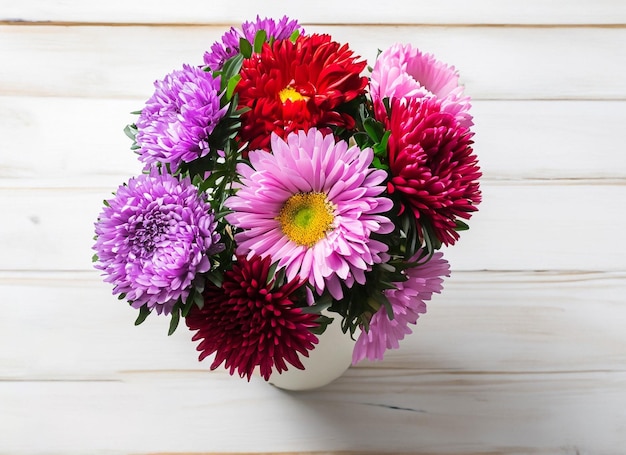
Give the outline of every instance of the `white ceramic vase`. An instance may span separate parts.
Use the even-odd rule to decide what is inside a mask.
[[[355,342],[349,335],[342,332],[340,321],[336,318],[319,337],[319,342],[313,350],[309,352],[309,357],[300,356],[305,369],[300,370],[292,366],[281,374],[274,372],[270,378],[269,383],[281,389],[298,391],[315,389],[326,385],[343,375],[350,365],[352,360],[352,354]]]

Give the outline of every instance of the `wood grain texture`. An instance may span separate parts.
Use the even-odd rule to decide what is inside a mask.
[[[271,2],[208,3],[195,0],[172,2],[0,0],[0,455],[242,454],[393,454],[622,455],[626,446],[626,248],[623,233],[626,217],[626,157],[623,142],[626,107],[626,2],[615,0],[433,1],[349,2],[275,0]],[[133,327],[136,312],[115,298],[90,264],[94,222],[104,198],[140,169],[122,129],[152,92],[152,83],[185,62],[201,63],[203,52],[231,25],[259,15],[298,17],[309,31],[330,33],[372,62],[377,50],[397,41],[409,42],[456,66],[474,106],[476,150],[483,170],[484,201],[458,245],[444,252],[454,271],[400,349],[388,353],[383,362],[361,362],[330,386],[308,393],[284,393],[255,378],[249,383],[200,361],[185,326],[167,338],[167,319],[151,316],[141,327]]]
[[[264,3],[247,1],[228,3],[213,2],[209,6],[201,0],[183,0],[175,2],[153,2],[149,0],[138,0],[130,2],[119,0],[110,0],[106,2],[88,3],[77,0],[66,0],[62,2],[51,2],[44,0],[24,0],[17,2],[2,0],[0,4],[0,21],[40,21],[110,23],[132,23],[231,24],[236,25],[257,16],[281,17],[285,14],[298,19],[303,23],[318,23],[395,24],[399,23],[422,24],[620,24],[626,23],[626,5],[618,0],[554,0],[550,2],[539,0],[531,0],[521,3],[493,0],[444,0],[436,2],[421,0],[406,2],[402,0],[392,0],[382,3],[371,0],[361,0],[356,8],[354,3],[320,0],[313,2],[296,2],[288,0],[276,0]]]
[[[469,94],[475,99],[583,99],[626,100],[626,79],[617,77],[626,58],[626,49],[621,45],[626,39],[626,28],[536,28],[417,26],[309,26],[310,31],[330,33],[338,42],[348,42],[356,53],[373,62],[378,51],[398,42],[409,42],[457,68]],[[203,54],[224,31],[224,26],[155,27],[143,26],[116,27],[114,31],[105,26],[6,26],[0,26],[0,62],[12,62],[0,67],[0,95],[118,98],[132,97],[145,98],[151,91],[151,84],[184,63],[201,64]],[[45,68],[46,76],[42,79],[42,74],[32,68]]]
[[[349,370],[345,376],[323,390],[298,394],[285,393],[258,381],[247,382],[223,375],[208,376],[206,372],[139,372],[125,374],[121,380],[104,382],[77,382],[65,381],[41,383],[5,382],[0,385],[0,400],[12,415],[2,421],[4,438],[1,444],[5,452],[17,455],[35,453],[74,455],[83,453],[132,454],[179,452],[272,452],[312,450],[429,454],[486,453],[527,454],[620,454],[615,449],[623,445],[626,373],[588,373],[503,375],[427,374],[388,370]]]

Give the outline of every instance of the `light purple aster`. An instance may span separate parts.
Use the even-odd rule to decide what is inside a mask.
[[[169,74],[165,78],[154,83],[156,90],[143,109],[136,123],[138,131],[135,139],[140,148],[137,152],[141,161],[145,163],[147,168],[156,163],[168,163],[173,173],[184,163],[188,163],[204,156],[209,152],[209,137],[226,112],[227,106],[220,108],[220,77],[214,78],[210,72],[204,71],[200,68],[184,65],[182,70],[177,70]]]
[[[180,180],[168,174],[161,175],[154,169],[150,174],[143,174],[129,180],[128,184],[120,186],[112,199],[108,200],[95,225],[97,239],[93,248],[97,253],[98,261],[94,267],[103,271],[104,281],[114,285],[113,294],[125,294],[125,298],[131,302],[133,307],[138,308],[145,304],[159,313],[169,314],[179,298],[186,299],[197,274],[208,271],[211,266],[209,256],[221,249],[214,216],[209,203],[198,194],[197,188],[190,183],[189,179]]]
[[[471,106],[469,97],[463,94],[463,87],[459,85],[459,76],[455,68],[438,60],[431,54],[425,53],[409,45],[395,44],[378,55],[371,76],[370,87],[372,99],[377,107],[377,116],[383,114],[380,101],[384,98],[392,98],[405,99],[431,97],[435,97],[441,101],[443,111],[456,117],[459,122],[463,127],[468,128],[474,124],[469,110]]]
[[[443,257],[442,252],[438,252],[426,263],[406,270],[407,281],[394,283],[397,288],[383,291],[392,306],[394,318],[390,320],[384,307],[382,307],[372,316],[368,331],[362,330],[353,350],[353,365],[365,358],[372,360],[382,360],[386,349],[398,349],[399,341],[412,332],[409,326],[416,324],[419,315],[426,312],[426,301],[431,299],[433,293],[440,293],[443,288],[443,276],[449,276],[449,264]],[[414,261],[417,255],[409,260]]]
[[[287,39],[292,35],[295,30],[299,30],[302,35],[305,30],[298,24],[297,20],[293,20],[284,15],[279,21],[269,18],[262,19],[257,15],[256,21],[248,21],[243,23],[240,30],[232,27],[222,36],[221,41],[217,41],[211,46],[211,50],[204,54],[204,62],[211,70],[217,71],[221,69],[225,61],[236,55],[239,51],[239,46],[240,38],[244,38],[253,45],[257,31],[264,30],[266,33],[268,41],[272,39],[277,40]]]
[[[387,245],[370,237],[375,233],[390,233],[394,226],[384,214],[392,208],[391,200],[380,196],[386,187],[380,185],[387,176],[385,171],[370,168],[374,152],[369,148],[362,150],[343,141],[336,142],[332,134],[325,135],[313,127],[307,134],[303,131],[289,134],[285,141],[273,133],[271,139],[271,153],[261,150],[251,151],[249,155],[250,165],[240,164],[237,169],[241,177],[241,184],[236,194],[228,199],[224,204],[234,212],[226,216],[228,222],[242,230],[235,235],[238,254],[270,256],[283,267],[289,280],[299,277],[313,285],[320,295],[326,287],[332,296],[339,299],[343,294],[341,282],[350,287],[356,282],[365,284],[365,272],[371,270],[371,265],[387,261]]]

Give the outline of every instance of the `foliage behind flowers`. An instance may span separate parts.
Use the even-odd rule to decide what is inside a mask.
[[[119,187],[96,221],[95,265],[119,297],[138,309],[137,325],[153,312],[171,318],[170,335],[183,318],[199,343],[200,360],[214,354],[211,370],[222,365],[248,380],[256,369],[266,379],[291,367],[303,369],[300,356],[308,356],[329,323],[339,324],[346,335],[357,338],[352,360],[381,359],[387,349],[396,348],[426,308],[426,301],[442,290],[443,277],[450,274],[439,247],[455,244],[481,199],[478,181],[481,175],[472,146],[470,99],[464,94],[455,69],[409,45],[397,44],[380,53],[368,75],[364,75],[367,63],[329,35],[307,34],[297,22],[286,17],[279,20],[258,18],[231,29],[203,55],[204,65],[186,65],[155,82],[155,91],[126,132],[133,140],[132,148],[145,165],[145,172]]]

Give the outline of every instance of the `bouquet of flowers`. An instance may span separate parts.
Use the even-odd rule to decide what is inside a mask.
[[[386,349],[396,348],[426,308],[425,302],[442,290],[443,276],[449,276],[449,266],[438,249],[455,244],[481,199],[478,181],[481,175],[472,146],[470,99],[464,94],[455,69],[410,45],[397,44],[379,53],[373,67],[327,34],[308,34],[296,20],[259,18],[227,31],[204,55],[203,64],[183,66],[155,82],[155,90],[126,132],[133,142],[131,148],[145,166],[144,172],[120,186],[103,208],[95,224],[94,264],[117,296],[138,310],[137,325],[152,313],[171,318],[170,335],[182,319],[193,333],[201,359],[214,354],[211,370],[221,366],[249,380],[255,369],[265,380],[292,367],[303,369],[301,356],[308,356],[328,324],[340,324],[345,336],[355,338],[353,364],[363,359],[382,359]]]

